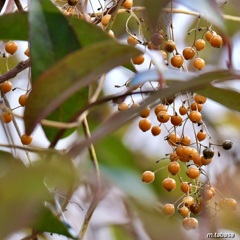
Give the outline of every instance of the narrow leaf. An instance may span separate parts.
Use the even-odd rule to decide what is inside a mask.
[[[27,134],[31,134],[38,122],[59,107],[63,102],[80,89],[86,86],[90,83],[97,80],[100,75],[112,69],[113,68],[122,64],[132,57],[138,55],[140,51],[130,46],[122,45],[112,41],[106,41],[85,48],[70,54],[56,64],[50,69],[41,75],[34,85],[32,91],[29,96],[28,102],[25,110],[24,117],[26,132]]]

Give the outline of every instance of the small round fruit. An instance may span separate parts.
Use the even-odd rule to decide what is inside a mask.
[[[158,136],[161,132],[161,128],[158,126],[153,126],[151,130],[152,135],[154,136]]]
[[[190,206],[190,210],[192,214],[193,213],[195,215],[197,215],[201,213],[203,209],[203,208],[202,204],[198,203],[194,203],[194,204]]]
[[[194,97],[194,101],[198,104],[204,104],[207,100],[208,99],[204,96],[197,94],[195,94]]]
[[[171,116],[171,123],[175,126],[180,126],[182,123],[182,117],[178,115],[175,115]]]
[[[151,109],[149,107],[145,107],[145,108],[141,110],[139,114],[141,116],[139,117],[146,118],[150,115]]]
[[[193,64],[194,68],[198,70],[201,70],[205,68],[205,61],[203,59],[198,57],[199,58],[194,59]]]
[[[190,110],[195,110],[200,112],[202,110],[203,106],[202,104],[199,104],[195,102],[193,102],[190,107],[192,109]]]
[[[18,50],[18,46],[16,42],[13,41],[9,41],[5,44],[5,48],[6,52],[12,55]]]
[[[170,162],[168,166],[168,171],[173,175],[175,175],[180,172],[180,164],[178,162],[174,161],[172,162]]]
[[[129,36],[127,40],[127,43],[132,46],[136,46],[138,43],[138,39],[136,37],[130,36]]]
[[[143,182],[148,184],[152,183],[155,179],[155,175],[154,172],[150,171],[146,171],[144,172],[143,172],[142,176],[142,180]]]
[[[30,49],[28,47],[24,52],[24,54],[28,57],[30,57]]]
[[[200,112],[196,111],[191,111],[189,115],[189,119],[194,123],[200,123],[202,120],[202,116]]]
[[[170,40],[168,40],[164,42],[164,50],[170,53],[174,51],[176,49],[176,45],[174,41]]]
[[[76,6],[79,1],[80,0],[68,0],[68,4],[71,6]]]
[[[187,47],[183,50],[183,54],[182,52],[184,58],[186,59],[184,60],[191,60],[195,55],[195,50],[191,47]]]
[[[212,31],[208,30],[205,35],[206,40],[209,42],[210,42],[211,38],[212,38],[214,33]]]
[[[133,0],[125,0],[123,4],[122,5],[123,7],[127,9],[131,9],[133,5]]]
[[[18,101],[21,106],[26,106],[26,103],[28,98],[28,94],[22,94],[24,95],[20,95]]]
[[[180,105],[179,110],[180,115],[186,115],[188,111],[187,107],[183,106],[181,106]]]
[[[178,134],[172,133],[168,135],[166,139],[167,139],[168,143],[173,146],[175,146],[180,143],[181,138],[180,137]]]
[[[107,26],[111,18],[111,15],[109,14],[107,14],[102,17],[101,22],[103,26]]]
[[[124,102],[123,102],[119,104],[118,107],[118,111],[124,111],[128,110],[128,104]]]
[[[210,43],[212,47],[216,48],[220,48],[222,46],[223,42],[223,40],[221,36],[219,35],[213,35],[211,39],[210,38]]]
[[[173,152],[169,155],[169,157],[171,162],[176,161],[179,159],[179,158],[175,151]]]
[[[165,111],[161,111],[157,114],[157,118],[159,122],[164,123],[168,122],[170,118],[170,115]]]
[[[194,45],[197,50],[198,51],[199,51],[203,50],[206,46],[206,42],[202,39],[197,39],[199,40],[196,40]]]
[[[171,63],[173,67],[180,68],[183,64],[184,60],[182,56],[178,54],[178,55],[173,56],[171,59]]]
[[[197,133],[197,137],[198,141],[203,141],[206,137],[207,136],[206,132],[205,132],[202,130],[201,130]]]
[[[195,201],[193,197],[191,196],[187,196],[183,198],[182,202],[183,202],[185,206],[189,208],[190,207],[194,204]]]
[[[1,91],[4,93],[10,92],[12,89],[12,83],[10,81],[6,81],[2,83],[1,86]]]
[[[194,179],[198,178],[200,174],[200,172],[198,168],[191,166],[190,166],[187,171],[186,173],[189,178]]]
[[[223,149],[228,150],[230,150],[232,148],[233,144],[231,140],[225,140],[222,144]]]
[[[212,158],[206,158],[203,156],[201,156],[201,165],[205,165],[205,166],[210,164],[212,162]]]
[[[133,58],[132,57],[132,62],[137,65],[141,65],[144,61],[145,59],[143,54],[137,56]]]
[[[191,144],[191,138],[189,136],[185,135],[183,137],[182,136],[180,141],[183,146],[187,146]]]
[[[235,199],[231,198],[224,198],[219,201],[219,206],[221,210],[226,211],[232,211],[236,210],[237,206],[237,201]]]
[[[174,179],[170,178],[166,178],[162,181],[162,185],[165,190],[169,191],[169,192],[174,190],[176,187],[176,181]]]
[[[198,227],[198,220],[192,217],[186,217],[188,218],[184,218],[182,222],[182,225],[185,230],[190,230],[199,228]]]
[[[187,194],[190,193],[191,193],[192,189],[192,185],[188,182],[182,182],[180,186],[182,192]]]
[[[188,216],[190,212],[188,208],[185,206],[182,207],[178,210],[182,217],[184,217],[184,218]]]
[[[175,210],[175,208],[173,204],[168,204],[170,203],[166,204],[165,204],[162,209],[163,213],[168,216],[172,216],[174,214]]]
[[[24,133],[21,137],[21,141],[23,145],[29,145],[32,141],[33,138],[31,138],[33,137],[25,134]]]
[[[154,110],[154,111],[156,115],[161,111],[165,111],[166,112],[167,111],[167,107],[164,105],[160,104],[156,106]]]
[[[13,117],[11,113],[7,112],[3,112],[1,116],[2,122],[5,123],[10,123],[12,121]]]
[[[205,159],[209,159],[213,157],[214,155],[214,150],[212,148],[208,147],[209,148],[205,148],[203,151],[203,155]]]
[[[144,132],[148,131],[149,129],[150,131],[151,125],[151,121],[149,119],[145,118],[143,120],[142,118],[139,122],[139,128]]]
[[[214,195],[212,191],[209,189],[203,189],[202,192],[201,197],[202,195],[203,200],[207,201],[212,199]]]
[[[154,33],[151,38],[151,42],[153,45],[157,47],[162,44],[163,40],[163,36],[159,33]]]

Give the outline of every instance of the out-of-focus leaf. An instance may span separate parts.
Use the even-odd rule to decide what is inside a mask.
[[[144,184],[141,179],[141,175],[139,175],[134,171],[130,170],[126,168],[117,168],[109,167],[101,165],[100,168],[102,175],[107,178],[110,182],[114,184],[124,191],[128,196],[137,200],[142,203],[146,204],[147,205],[151,205],[156,202],[157,199],[154,193],[151,189],[149,185]]]
[[[24,115],[25,126],[27,134],[31,134],[38,122],[56,109],[67,99],[79,90],[94,81],[96,81],[99,76],[117,66],[122,64],[132,57],[137,56],[140,52],[140,51],[130,46],[122,45],[112,41],[105,41],[87,47],[83,49],[70,54],[60,61],[47,71],[43,73],[35,83],[29,96]]]
[[[0,39],[3,40],[8,40],[12,39],[17,40],[27,40],[28,36],[28,30],[27,25],[28,27],[27,18],[27,13],[21,13],[17,12],[19,13],[11,13],[0,16],[0,30],[1,28],[0,35]]]
[[[146,17],[145,15],[146,20],[150,26],[153,32],[154,31],[157,29],[157,28],[159,24],[159,19],[161,15],[161,9],[167,6],[170,1],[171,0],[160,0],[162,1],[156,0],[149,0],[147,1],[143,1],[143,6],[145,6],[146,10]]]
[[[40,216],[37,219],[31,226],[32,227],[37,231],[42,232],[46,232],[58,234],[75,239],[77,239],[77,234],[75,233],[73,233],[73,229],[66,223],[65,223],[55,216],[48,208],[44,207],[41,210]]]
[[[211,23],[215,25],[223,31],[227,31],[226,30],[221,12],[220,13],[219,7],[216,2],[217,1],[201,0],[197,0],[193,1],[189,0],[174,0],[179,3],[194,11],[198,12],[203,15],[203,17]]]
[[[160,98],[166,98],[174,96],[176,93],[181,92],[190,91],[195,92],[208,87],[211,82],[215,80],[219,80],[230,79],[230,78],[235,79],[235,74],[226,70],[221,71],[211,72],[202,74],[188,81],[182,82],[181,81],[175,84],[169,88],[167,88],[153,92],[149,97],[145,99],[140,108],[136,109],[130,109],[127,111],[114,114],[101,126],[92,134],[92,138],[81,142],[77,141],[71,148],[70,153],[74,156],[80,152],[84,148],[90,144],[90,142],[93,142],[102,138],[108,134],[112,132],[135,117],[139,115],[139,110],[143,109],[146,106],[150,105]]]
[[[3,175],[0,179],[1,204],[0,207],[0,238],[3,239],[9,234],[15,231],[31,226],[32,223],[38,220],[39,216],[41,216],[41,212],[45,201],[53,202],[53,197],[47,189],[45,185],[46,182],[55,186],[59,185],[66,188],[74,179],[74,173],[69,165],[69,161],[63,161],[63,159],[58,158],[54,161],[50,160],[53,156],[49,156],[48,161],[39,161],[32,166],[27,168],[22,165],[13,165],[12,168],[9,168],[7,174]]]

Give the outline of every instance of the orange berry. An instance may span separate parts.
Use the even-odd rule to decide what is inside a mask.
[[[191,166],[190,166],[187,171],[186,173],[189,178],[194,179],[198,178],[200,174],[200,172],[198,168]]]
[[[187,208],[188,206],[188,208],[193,205],[195,201],[193,197],[191,196],[188,196],[184,197],[182,201]]]
[[[122,5],[123,7],[127,9],[131,9],[133,5],[133,0],[125,0],[123,4]]]
[[[188,60],[192,59],[195,55],[195,50],[191,47],[186,47],[183,51],[183,57],[187,60]]]
[[[182,136],[180,141],[182,145],[186,146],[190,145],[191,141],[191,138],[189,136],[185,135],[183,137]]]
[[[174,56],[171,58],[171,63],[173,67],[180,68],[183,64],[184,60],[182,56],[178,54]]]
[[[200,123],[202,120],[202,116],[200,112],[196,111],[191,111],[189,115],[189,119],[193,122],[196,123]]]
[[[28,47],[24,52],[24,54],[28,57],[30,57],[30,49]]]
[[[174,41],[170,40],[168,40],[164,42],[164,47],[165,51],[170,52],[170,53],[174,51],[176,49],[176,45]]]
[[[144,61],[145,59],[143,54],[140,55],[136,57],[132,58],[132,62],[137,65],[141,65]]]
[[[203,141],[206,137],[207,136],[206,132],[205,132],[201,130],[197,133],[197,137],[198,141]]]
[[[1,91],[4,93],[10,92],[12,89],[12,83],[10,81],[6,81],[2,83],[1,86]]]
[[[26,106],[27,98],[28,100],[28,95],[26,94],[22,94],[24,95],[20,95],[18,101],[21,106]]]
[[[170,203],[166,204],[165,204],[162,209],[163,213],[168,216],[172,216],[174,214],[175,210],[175,208],[173,204],[168,204]]]
[[[154,172],[150,171],[145,171],[142,175],[142,181],[149,184],[153,182],[155,180],[155,176]]]
[[[203,208],[202,204],[198,203],[194,203],[194,204],[190,206],[190,210],[192,214],[193,213],[195,215],[200,214],[202,212]]]
[[[174,179],[170,178],[166,178],[162,181],[162,185],[165,190],[169,191],[169,192],[174,190],[176,187],[176,181]]]
[[[107,14],[102,17],[101,22],[103,26],[107,26],[111,18],[111,15],[109,14]]]
[[[199,104],[195,102],[193,102],[190,107],[192,109],[190,110],[195,110],[200,112],[202,110],[203,106],[202,104]]]
[[[219,35],[213,35],[211,39],[210,38],[210,43],[212,47],[219,48],[222,46],[223,42],[223,40],[221,36]]]
[[[209,30],[208,30],[205,35],[206,40],[209,42],[210,42],[210,40],[212,37],[214,33],[215,32],[213,32]]]
[[[166,139],[170,145],[175,146],[179,143],[180,143],[180,136],[178,134],[172,133],[168,135]]]
[[[18,49],[18,46],[16,42],[12,41],[8,41],[5,45],[5,48],[6,52],[13,55]]]
[[[145,108],[141,110],[139,114],[142,118],[146,118],[150,115],[151,109],[149,107],[145,107]]]
[[[203,39],[200,39],[196,40],[194,45],[197,50],[199,51],[203,50],[206,46],[206,44],[204,40]]]
[[[170,117],[170,115],[165,111],[160,111],[159,113],[158,111],[157,117],[158,121],[162,123],[165,123],[169,121]]]
[[[21,141],[23,145],[29,145],[32,141],[33,138],[31,138],[33,137],[25,134],[24,133],[21,137]]]
[[[138,39],[132,36],[129,36],[127,40],[127,43],[132,46],[136,46],[138,43]]]
[[[187,217],[188,216],[190,212],[188,208],[185,206],[182,207],[178,210],[182,217]]]
[[[219,201],[219,206],[221,210],[226,211],[231,211],[236,210],[237,206],[237,201],[235,199],[231,198],[224,198]]]
[[[201,156],[197,153],[198,154],[194,154],[192,157],[192,159],[195,165],[196,164],[198,166],[202,166]]]
[[[194,68],[198,70],[201,70],[205,68],[205,61],[203,59],[198,57],[199,58],[194,59],[193,64]]]
[[[192,185],[190,183],[186,182],[182,182],[180,187],[182,192],[188,194],[186,193],[191,193],[192,189]]]
[[[204,104],[206,102],[207,98],[204,96],[197,94],[195,94],[194,97],[195,102],[198,104]]]
[[[153,136],[156,136],[160,134],[161,132],[161,128],[158,126],[153,126],[151,130]]]
[[[170,162],[168,166],[168,171],[173,175],[175,175],[180,172],[180,164],[178,162],[174,161],[172,162]]]
[[[164,105],[160,104],[156,106],[154,110],[154,111],[156,115],[161,111],[167,111],[167,107]]]
[[[151,127],[151,121],[149,119],[145,118],[143,120],[142,118],[139,122],[139,128],[144,132],[148,131]]]
[[[202,191],[201,195],[203,199],[203,200],[208,201],[206,200],[211,200],[212,199],[214,195],[212,191],[209,189],[206,189],[202,190]]]
[[[169,157],[170,159],[170,161],[177,161],[179,158],[175,151],[171,153]]]
[[[118,107],[118,111],[124,111],[128,110],[128,104],[124,102],[123,102],[119,104]]]
[[[171,115],[171,123],[175,126],[180,126],[182,124],[182,120],[181,116],[177,115],[173,115],[172,117]]]
[[[188,111],[187,107],[183,106],[182,105],[179,109],[180,116],[181,115],[186,115]]]
[[[1,116],[1,119],[3,123],[10,123],[12,121],[13,117],[11,113],[7,112],[3,112]]]
[[[198,227],[198,220],[192,217],[186,217],[188,218],[184,218],[182,222],[182,225],[185,230],[197,229]]]

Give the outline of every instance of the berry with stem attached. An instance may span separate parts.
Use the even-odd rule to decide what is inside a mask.
[[[25,134],[24,133],[21,137],[21,141],[23,145],[27,145],[31,144],[31,143],[33,139],[33,137],[29,135]]]
[[[18,46],[16,42],[13,41],[9,41],[5,44],[5,48],[6,52],[12,55],[18,50]]]
[[[162,181],[162,185],[165,190],[169,191],[169,192],[174,190],[176,187],[176,181],[172,178],[166,178]]]
[[[142,180],[143,182],[148,184],[152,183],[155,179],[155,173],[151,171],[147,171],[143,172],[142,176]]]
[[[151,125],[151,121],[149,119],[145,118],[143,120],[142,118],[139,122],[139,128],[144,132],[148,131],[149,129],[150,131]]]
[[[184,218],[182,222],[182,225],[185,230],[190,230],[199,228],[198,227],[198,220],[196,218],[190,217],[186,217],[188,218]]]
[[[1,86],[1,91],[4,93],[10,92],[12,89],[12,83],[10,81],[6,81],[2,83]]]

